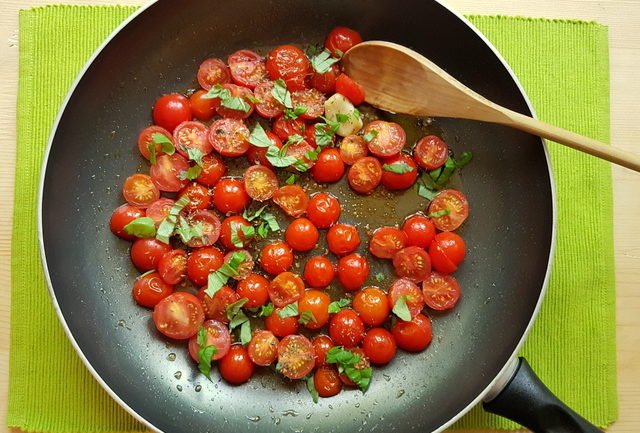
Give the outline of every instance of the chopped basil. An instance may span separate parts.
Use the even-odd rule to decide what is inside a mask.
[[[226,284],[229,278],[238,275],[238,271],[239,267],[242,263],[247,258],[244,252],[236,251],[232,256],[229,262],[225,263],[217,270],[208,275],[208,283],[205,292],[208,296],[213,297],[222,286]]]
[[[285,182],[285,184],[290,185],[295,184],[298,178],[298,175],[294,174],[293,174],[287,178]]]
[[[289,145],[293,144],[297,144],[305,140],[305,137],[301,136],[303,135],[295,134],[294,134],[289,136],[287,141],[286,144]]]
[[[262,215],[263,220],[267,223],[269,229],[273,232],[275,232],[280,231],[280,227],[274,215],[270,213],[266,213]]]
[[[275,308],[274,304],[270,302],[258,308],[247,308],[252,314],[253,317],[265,317],[270,316],[273,312]]]
[[[337,301],[334,301],[329,304],[328,308],[328,312],[331,313],[338,313],[341,309],[350,305],[352,301],[346,298],[342,298]]]
[[[314,375],[315,374],[311,373],[305,378],[306,384],[307,390],[308,390],[311,396],[314,403],[318,403],[319,399],[319,394],[316,388],[315,387],[314,379]]]
[[[314,136],[317,146],[322,148],[333,144],[333,139],[338,128],[339,128],[340,124],[336,122],[327,121],[327,123],[316,123],[314,126]]]
[[[245,209],[242,215],[243,218],[250,222],[260,217],[262,213],[263,213],[267,206],[268,205],[264,205],[252,214],[249,213],[248,209]]]
[[[179,235],[183,243],[187,243],[193,239],[202,238],[204,235],[204,231],[202,223],[198,222],[193,225],[189,225],[186,220],[186,219],[180,216],[179,219],[179,225],[176,226],[175,231],[176,234]]]
[[[248,320],[244,322],[243,322],[240,327],[240,340],[241,344],[245,345],[249,343],[251,341],[252,337],[250,322]]]
[[[242,248],[244,244],[243,240],[239,237],[238,231],[245,227],[237,222],[233,221],[230,225],[231,238],[231,242],[234,246],[238,248]]]
[[[177,200],[171,208],[170,207],[169,213],[163,220],[157,230],[156,237],[160,241],[168,244],[169,240],[175,229],[178,222],[178,216],[185,206],[190,203],[189,198],[185,195]]]
[[[277,313],[281,318],[285,318],[297,316],[299,315],[298,305],[297,301],[282,307],[279,311],[278,309]]]
[[[341,58],[344,56],[344,52],[342,50],[336,49],[335,51],[334,49],[334,54],[335,54]]]
[[[206,99],[220,98],[222,107],[223,106],[230,109],[246,112],[250,111],[251,107],[245,100],[243,97],[232,96],[230,91],[219,84],[216,84],[202,97]]]
[[[260,123],[256,123],[253,129],[250,134],[249,139],[249,143],[257,147],[269,147],[274,145],[271,140],[267,135],[264,129]]]
[[[349,115],[341,113],[337,113],[336,116],[336,118],[337,122],[342,123],[344,123],[348,121],[349,119]]]
[[[202,171],[202,167],[198,165],[194,165],[189,168],[189,169],[185,171],[181,171],[177,177],[181,180],[193,180],[199,177]]]
[[[228,305],[225,308],[226,315],[230,322],[229,326],[231,330],[240,325],[242,323],[238,320],[241,320],[243,315],[246,322],[248,319],[244,314],[241,309],[244,304],[250,300],[247,298],[242,298]],[[241,313],[242,313],[239,319],[235,318]]]
[[[196,343],[199,345],[198,356],[199,362],[198,367],[201,372],[210,380],[211,364],[213,355],[217,352],[217,348],[212,345],[207,345],[208,335],[207,329],[201,325],[198,330]]]
[[[450,214],[452,212],[448,209],[442,209],[442,210],[435,212],[433,212],[427,215],[428,218],[436,218]]]
[[[378,134],[378,130],[373,129],[373,130],[370,131],[363,135],[363,140],[367,143],[371,142],[374,138],[376,138]]]
[[[381,282],[386,278],[384,274],[382,273],[377,273],[375,276],[376,281]]]
[[[154,220],[148,217],[140,217],[133,220],[122,228],[129,234],[141,238],[152,238],[156,236],[156,229]]]
[[[274,85],[271,91],[272,96],[280,103],[287,108],[293,108],[291,97],[291,93],[287,89],[285,81],[281,77],[274,82]]]
[[[148,144],[149,158],[150,163],[151,165],[155,165],[157,163],[156,154],[156,149],[155,144],[151,142],[151,143]]]
[[[311,64],[313,68],[317,73],[322,74],[328,72],[333,64],[337,63],[341,59],[337,58],[331,57],[331,52],[326,49],[321,52],[310,59]]]
[[[172,141],[168,137],[161,133],[152,133],[152,144],[161,144],[161,148],[162,152],[168,155],[175,153],[175,148]]]
[[[256,233],[256,231],[254,227],[252,226],[246,226],[242,225],[241,228],[241,230],[243,233],[246,241],[254,237]]]
[[[361,360],[361,356],[350,351],[346,350],[339,346],[335,346],[328,350],[326,358],[326,363],[333,363],[337,364],[339,373],[345,373],[353,382],[357,384],[364,393],[367,389],[370,383],[372,375],[372,368],[370,367],[359,369],[355,367]]]
[[[257,231],[258,235],[259,236],[264,239],[265,238],[268,236],[269,232],[269,226],[266,222],[262,222],[258,227]]]
[[[308,108],[303,106],[298,106],[293,109],[293,110],[289,109],[285,109],[284,111],[285,117],[293,119],[295,119],[308,111]]]
[[[412,320],[410,312],[407,305],[407,300],[412,300],[412,297],[408,295],[403,295],[396,300],[395,304],[392,309],[392,312],[401,319],[405,321],[410,321]]]
[[[230,91],[219,84],[215,84],[217,85],[212,86],[208,92],[204,95],[203,96],[204,99],[210,99],[219,98],[221,99],[226,98],[231,96]]]
[[[398,174],[402,174],[410,172],[414,170],[414,168],[407,164],[403,162],[398,162],[400,163],[387,164],[383,164],[382,168],[386,171],[387,171]]]
[[[314,315],[312,311],[308,310],[306,310],[301,313],[298,322],[304,325],[305,325],[311,322],[317,323],[317,320]]]
[[[251,102],[255,104],[259,104],[264,102],[254,96],[253,94],[248,94],[244,97],[247,99]]]
[[[459,159],[455,161],[457,166],[455,167],[460,168],[468,164],[472,159],[472,154],[470,151],[466,151],[461,154]]]
[[[356,108],[355,107],[352,113],[352,114],[354,118],[359,119],[361,118],[361,114],[359,110]]]
[[[269,146],[269,147],[265,155],[268,161],[275,167],[287,167],[296,162],[297,158],[293,156],[288,156],[286,155],[289,144],[290,143],[286,143],[283,147],[279,149],[275,146]]]
[[[464,166],[470,162],[472,158],[472,153],[467,151],[462,153],[460,160],[458,161],[451,157],[448,158],[443,166],[437,169],[430,171],[429,174],[430,176],[436,184],[441,186],[445,185],[456,168],[460,168]]]

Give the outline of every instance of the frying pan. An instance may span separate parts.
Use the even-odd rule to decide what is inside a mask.
[[[39,217],[42,261],[54,304],[70,339],[91,373],[124,408],[154,431],[174,432],[301,431],[413,430],[442,431],[484,398],[486,408],[506,415],[537,431],[552,431],[559,424],[569,425],[564,431],[599,431],[557,401],[522,360],[515,358],[537,314],[546,289],[554,246],[555,220],[554,188],[547,152],[541,139],[504,127],[463,120],[439,119],[429,122],[398,118],[406,123],[410,139],[426,124],[445,138],[455,153],[470,149],[475,157],[459,179],[472,206],[472,217],[465,223],[464,235],[469,248],[467,259],[456,274],[463,288],[468,288],[453,312],[432,315],[435,339],[421,355],[400,354],[389,367],[377,368],[368,393],[346,392],[314,404],[302,384],[283,380],[267,369],[259,372],[244,386],[234,387],[215,377],[213,383],[205,380],[188,357],[183,342],[165,340],[155,331],[149,312],[130,300],[130,287],[138,273],[128,261],[128,244],[112,235],[106,224],[113,210],[123,202],[119,186],[130,173],[146,169],[134,146],[138,132],[150,123],[150,107],[159,95],[193,87],[193,76],[205,57],[223,57],[242,47],[262,52],[282,43],[319,43],[335,25],[357,28],[365,39],[389,40],[416,49],[471,88],[503,106],[531,115],[530,105],[515,77],[495,50],[465,19],[434,0],[398,3],[390,0],[359,1],[229,0],[160,0],[142,9],[115,32],[86,66],[63,105],[51,136],[41,181]],[[350,196],[352,201],[365,200],[371,210],[364,219],[374,227],[382,224],[385,215],[402,214],[409,198],[400,195],[396,201]]]

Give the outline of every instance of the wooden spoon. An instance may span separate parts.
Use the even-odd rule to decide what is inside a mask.
[[[368,41],[354,46],[345,55],[342,62],[345,72],[364,89],[367,102],[379,108],[393,112],[422,116],[464,118],[501,124],[516,128],[557,142],[631,169],[640,172],[640,157],[587,137],[548,124],[508,109],[490,101],[463,85],[425,57],[401,45],[382,41]]]

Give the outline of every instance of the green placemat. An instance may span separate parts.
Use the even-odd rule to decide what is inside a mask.
[[[27,431],[58,432],[90,432],[143,431],[144,427],[113,402],[85,369],[66,338],[53,309],[40,267],[36,231],[36,200],[40,166],[49,131],[59,106],[76,75],[92,52],[113,29],[133,11],[134,7],[96,7],[50,6],[20,12],[20,67],[16,185],[12,251],[12,295],[9,405],[6,423]],[[606,426],[617,417],[615,362],[615,288],[613,255],[611,173],[609,164],[552,143],[550,148],[557,184],[559,216],[557,251],[550,287],[539,318],[523,351],[540,376],[564,401],[597,425]],[[501,17],[473,16],[472,20],[503,53],[529,94],[540,117],[551,123],[606,142],[609,138],[609,92],[607,28],[594,23]],[[455,428],[517,428],[515,424],[487,414],[477,408],[456,424]]]

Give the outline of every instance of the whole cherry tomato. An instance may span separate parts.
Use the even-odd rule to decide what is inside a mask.
[[[360,245],[360,238],[357,230],[354,226],[340,223],[332,226],[327,233],[327,241],[330,251],[339,256],[348,254],[354,251]]]
[[[169,94],[161,97],[156,101],[152,109],[153,123],[164,128],[169,132],[173,132],[174,128],[181,123],[192,119],[191,107],[189,101],[185,96],[178,94]]]
[[[337,268],[337,275],[338,279],[346,291],[354,291],[359,289],[363,285],[369,274],[369,266],[366,259],[362,256],[356,253],[353,253],[340,258]]]
[[[307,251],[315,248],[319,239],[319,232],[312,222],[306,218],[298,218],[290,223],[285,232],[285,240],[293,250],[300,251]]]
[[[343,309],[332,317],[330,321],[329,330],[330,337],[335,345],[350,347],[355,346],[361,342],[365,334],[365,327],[363,321],[353,309]]]
[[[252,362],[248,352],[241,344],[233,344],[230,348],[228,353],[218,361],[218,368],[222,377],[228,382],[235,384],[239,384],[247,382],[250,379],[254,372],[254,363]]]
[[[326,256],[315,256],[308,259],[305,265],[303,275],[304,279],[308,286],[316,288],[322,288],[328,286],[333,280],[335,276],[335,266]]]

